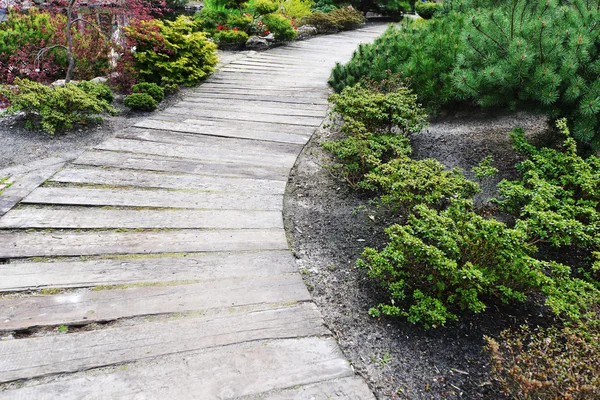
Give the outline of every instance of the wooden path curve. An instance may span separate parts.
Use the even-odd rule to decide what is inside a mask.
[[[303,146],[326,116],[328,90],[326,82],[334,62],[347,60],[360,41],[370,41],[384,31],[384,25],[373,25],[351,32],[316,38],[245,57],[226,65],[177,104],[150,117],[66,163],[59,158],[38,162],[34,167],[19,170],[18,179],[0,195],[0,349],[0,399],[117,399],[373,399],[371,391],[354,372],[328,331],[301,278],[285,237],[281,211],[288,174]]]

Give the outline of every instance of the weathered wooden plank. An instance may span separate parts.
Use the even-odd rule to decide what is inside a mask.
[[[204,103],[215,106],[220,105],[225,108],[229,108],[233,102],[235,107],[242,105],[245,107],[255,107],[259,108],[263,106],[271,108],[275,108],[283,110],[298,110],[302,111],[306,110],[322,112],[328,108],[325,104],[314,104],[309,101],[303,102],[298,101],[295,105],[267,100],[259,100],[255,99],[251,96],[232,102],[230,98],[208,98],[201,94],[192,93],[186,97],[186,101],[198,104]]]
[[[185,253],[175,256],[154,255],[150,256],[127,256],[108,259],[94,259],[83,261],[77,258],[69,261],[25,262],[11,262],[0,267],[0,292],[33,290],[48,288],[74,288],[146,282],[205,280],[267,276],[297,272],[297,266],[292,255],[287,251],[270,251],[227,253]]]
[[[224,90],[214,91],[207,89],[199,89],[189,95],[189,98],[204,98],[208,100],[220,100],[225,101],[240,100],[248,102],[261,101],[279,103],[294,104],[303,105],[307,104],[314,105],[327,105],[327,94],[316,96],[300,98],[293,96],[259,94],[249,93],[237,90]]]
[[[27,329],[34,327],[61,325],[78,325],[133,317],[173,313],[205,311],[222,308],[225,313],[231,308],[260,304],[299,302],[310,300],[310,296],[299,274],[266,277],[238,278],[182,284],[164,282],[166,285],[136,286],[123,289],[90,290],[84,289],[75,292],[56,295],[20,297],[5,299],[0,299],[0,331],[9,331]]]
[[[255,250],[283,250],[288,248],[284,230],[276,229],[261,230],[257,229],[244,229],[242,230],[203,230],[122,232],[108,231],[74,232],[34,232],[0,233],[0,257],[5,259],[31,257],[96,255],[109,254],[150,254],[174,252],[250,251]]]
[[[41,169],[30,172],[19,178],[8,188],[3,190],[0,196],[0,217],[7,213],[11,209],[36,188],[43,183],[63,167],[64,163],[58,163],[49,165]]]
[[[99,206],[146,207],[227,210],[254,210],[273,211],[282,209],[282,195],[269,195],[246,193],[193,192],[159,189],[146,190],[140,189],[112,189],[69,187],[40,187],[21,201],[26,204],[41,204]]]
[[[240,164],[220,162],[213,162],[193,160],[184,160],[176,158],[107,151],[96,151],[92,150],[85,153],[73,163],[77,165],[107,166],[128,169],[132,169],[154,171],[177,172],[220,176],[243,177],[257,179],[286,180],[290,168],[280,167],[261,166],[249,164]]]
[[[328,331],[324,326],[320,315],[314,304],[308,303],[274,309],[213,317],[190,317],[103,330],[63,335],[0,342],[0,383],[24,379],[29,379],[62,373],[71,373],[84,370],[172,354],[206,349],[215,347],[260,340],[326,335]]]
[[[13,210],[6,214],[0,221],[0,229],[42,228],[63,229],[104,229],[119,228],[142,229],[262,229],[284,228],[280,211],[194,210],[109,210],[85,207],[72,209],[59,209],[26,207],[18,210]]]
[[[267,98],[272,98],[281,97],[294,99],[302,102],[307,100],[316,101],[323,101],[321,100],[328,96],[329,90],[311,90],[297,91],[281,90],[277,91],[273,90],[267,92],[259,86],[253,86],[236,83],[229,84],[223,83],[217,84],[205,84],[200,86],[194,90],[194,94],[203,93],[209,94],[213,93],[247,95],[258,98],[261,96],[265,96]]]
[[[236,400],[299,400],[303,399],[322,400],[330,399],[351,400],[375,400],[375,397],[362,378],[353,376],[351,377],[325,381],[319,383],[273,391],[251,396],[238,397]]]
[[[188,149],[190,146],[215,149],[226,149],[246,153],[255,153],[262,154],[266,153],[273,154],[282,154],[296,156],[301,149],[301,146],[295,144],[277,143],[272,143],[263,141],[207,136],[196,136],[193,143],[186,143]],[[105,141],[112,144],[115,143],[124,143],[122,139],[113,139]],[[213,124],[211,126],[217,127],[221,124]],[[135,141],[126,141],[126,143],[135,143]]]
[[[275,115],[245,112],[239,112],[224,110],[216,110],[192,109],[182,106],[173,106],[162,112],[167,113],[194,117],[198,116],[210,119],[218,119],[235,120],[257,122],[261,122],[278,123],[284,125],[297,125],[317,127],[321,125],[323,118],[317,117],[292,116],[282,115]]]
[[[327,108],[322,106],[317,109],[309,110],[294,106],[287,106],[283,103],[267,105],[263,103],[256,102],[249,104],[241,102],[230,102],[229,106],[226,102],[217,102],[200,98],[195,98],[189,97],[184,101],[178,102],[177,107],[192,109],[201,104],[201,109],[244,113],[256,113],[270,115],[282,115],[308,117],[317,117],[323,119],[327,113]]]
[[[224,161],[262,165],[286,167],[293,167],[297,156],[297,150],[296,146],[293,153],[284,148],[277,152],[275,146],[269,148],[264,145],[265,151],[260,151],[253,147],[253,143],[248,142],[246,147],[236,147],[232,144],[223,149],[217,146],[200,146],[192,147],[185,145],[166,144],[143,141],[114,138],[106,141],[96,146],[95,149],[174,157],[179,157],[185,159],[190,159]],[[262,144],[266,142],[258,142]],[[278,143],[271,143],[274,145]]]
[[[102,373],[61,379],[45,384],[0,392],[0,398],[21,399],[48,399],[52,398],[71,399],[91,398],[129,399],[133,398],[196,399],[230,399],[320,382],[352,376],[353,372],[332,338],[307,337],[298,339],[247,342],[235,345],[162,357],[146,362],[135,363],[123,369]]]
[[[143,187],[148,188],[181,189],[188,189],[227,192],[245,192],[267,194],[283,194],[285,190],[285,182],[274,180],[251,179],[194,175],[188,174],[160,173],[148,171],[127,170],[100,168],[76,168],[70,167],[59,172],[50,179],[54,182],[95,184],[102,185]]]
[[[170,120],[162,120],[158,118],[172,119],[168,117],[161,116],[157,118],[146,119],[137,123],[135,126],[139,128],[144,128],[170,131],[175,132],[189,133],[207,135],[212,135],[224,137],[251,139],[285,143],[304,144],[308,141],[307,135],[292,134],[280,132],[246,129],[242,129],[234,127],[216,127],[203,125],[201,121],[188,119],[178,122]],[[309,130],[314,131],[314,127]]]

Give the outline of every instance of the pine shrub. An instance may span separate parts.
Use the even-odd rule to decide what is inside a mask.
[[[271,33],[273,33],[275,39],[279,41],[289,41],[293,40],[297,37],[297,33],[294,28],[290,20],[280,15],[274,14],[267,14],[262,17],[262,21]]]
[[[431,19],[440,6],[436,3],[429,1],[415,1],[415,9],[418,15],[422,18],[427,19]]]
[[[389,78],[390,75],[399,75],[408,87],[413,89],[418,99],[428,110],[433,111],[455,99],[455,94],[452,86],[451,73],[456,61],[459,36],[462,29],[463,17],[457,13],[452,13],[442,18],[437,18],[421,24],[406,20],[398,28],[393,26],[371,44],[362,44],[354,53],[351,61],[344,65],[337,64],[333,71],[329,83],[338,92],[348,86],[353,86],[367,79],[377,81]]]

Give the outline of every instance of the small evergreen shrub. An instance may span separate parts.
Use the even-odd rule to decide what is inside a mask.
[[[113,102],[114,98],[113,94],[110,88],[106,85],[101,83],[90,81],[79,81],[76,85],[85,92],[99,99],[104,100],[109,104]]]
[[[384,163],[394,158],[410,154],[410,145],[406,135],[418,132],[425,126],[427,116],[421,107],[416,102],[416,98],[407,88],[397,87],[386,93],[359,85],[344,89],[340,94],[331,95],[329,100],[334,103],[332,111],[340,114],[345,119],[340,131],[342,137],[336,141],[323,143],[323,148],[336,156],[339,162],[333,168],[347,181],[352,185],[356,185],[363,179],[364,175]]]
[[[431,19],[440,6],[436,3],[429,1],[415,1],[415,9],[418,15],[422,18],[427,19]]]
[[[117,112],[106,100],[88,93],[76,85],[71,83],[61,87],[52,87],[24,79],[16,78],[14,82],[15,86],[0,86],[0,96],[6,97],[10,103],[10,107],[6,109],[4,113],[13,114],[19,112],[24,112],[27,125],[33,129],[40,129],[53,136],[56,132],[72,128],[76,123],[89,123],[101,121],[100,114]]]
[[[351,7],[343,7],[345,8],[336,9],[328,13],[316,12],[301,19],[298,25],[312,25],[316,27],[319,33],[325,33],[334,32],[339,30],[343,31],[352,30],[357,28],[364,24],[365,20],[363,13]]]
[[[226,22],[228,27],[232,30],[236,30],[243,31],[244,33],[248,31],[252,25],[253,19],[251,16],[245,15],[238,15],[234,13],[227,15]]]
[[[297,37],[297,33],[294,28],[291,22],[286,18],[282,16],[275,14],[267,14],[262,17],[262,22],[274,36],[275,39],[279,41],[289,41],[293,40]]]
[[[218,43],[219,47],[240,46],[246,43],[248,39],[248,34],[242,31],[236,30],[229,30],[225,31],[218,31],[214,36],[215,41]]]
[[[438,207],[449,202],[453,199],[469,199],[480,190],[477,184],[465,178],[463,171],[457,168],[448,171],[441,163],[434,159],[414,160],[405,156],[395,158],[388,162],[379,165],[366,175],[360,185],[361,188],[374,191],[380,194],[380,199],[383,204],[390,204],[396,208],[401,207],[410,209],[414,206],[420,204],[426,204],[433,207]]]
[[[279,5],[277,2],[270,0],[255,0],[254,3],[254,9],[256,14],[261,15],[265,15],[274,13],[279,9]]]
[[[152,111],[156,109],[158,105],[157,101],[148,93],[133,93],[130,95],[126,96],[123,102],[124,105],[134,110],[143,111]]]
[[[314,4],[312,0],[279,0],[280,3],[283,10],[284,15],[295,20],[298,20],[311,14],[312,13],[311,8]]]
[[[486,348],[490,357],[495,379],[506,394],[512,397],[526,400],[549,399],[560,399],[583,400],[600,398],[600,365],[597,361],[600,354],[600,331],[596,324],[586,326],[568,326],[561,328],[538,329],[534,331],[525,327],[521,329],[504,331],[497,340],[486,336]]]
[[[132,93],[145,93],[149,95],[159,104],[164,98],[165,92],[165,88],[161,87],[154,83],[144,82],[132,86]]]
[[[504,180],[498,184],[500,198],[496,201],[504,211],[515,216],[517,227],[527,233],[529,240],[535,242],[546,242],[556,247],[565,247],[572,246],[600,250],[600,158],[592,155],[584,159],[578,155],[576,143],[570,134],[566,120],[558,120],[557,125],[565,139],[560,149],[546,148],[539,149],[527,142],[521,129],[515,129],[511,134],[516,150],[527,156],[526,160],[517,165],[517,169],[522,175],[521,179],[512,181]],[[600,273],[596,276],[600,281]]]
[[[135,21],[128,25],[125,30],[128,42],[136,50],[133,54],[133,68],[140,80],[159,84],[163,81],[190,86],[197,84],[212,72],[217,62],[216,45],[208,40],[205,33],[196,31],[198,22],[180,15],[175,21],[161,21],[157,20],[145,21]]]

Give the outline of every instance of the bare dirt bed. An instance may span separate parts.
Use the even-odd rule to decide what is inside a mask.
[[[327,324],[338,340],[341,347],[357,372],[365,377],[378,399],[415,399],[476,398],[497,399],[503,397],[492,383],[487,359],[483,351],[484,335],[496,336],[500,331],[520,323],[538,318],[539,310],[526,307],[490,310],[485,315],[471,316],[460,322],[428,331],[404,321],[371,318],[368,314],[368,308],[378,303],[377,288],[355,264],[365,246],[381,249],[387,240],[382,230],[393,223],[401,222],[402,218],[372,204],[368,194],[355,191],[332,175],[326,165],[334,161],[321,149],[320,142],[331,139],[331,132],[320,128],[302,152],[290,177],[284,207],[284,219],[289,237],[306,283]],[[540,137],[548,129],[545,118],[524,114],[499,116],[455,114],[431,124],[429,128],[412,139],[415,158],[435,157],[448,167],[459,166],[465,169],[477,164],[487,154],[493,154],[501,177],[515,176],[513,165],[520,159],[511,149],[506,133],[517,125]],[[494,194],[494,182],[488,182],[480,201]]]

